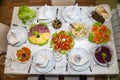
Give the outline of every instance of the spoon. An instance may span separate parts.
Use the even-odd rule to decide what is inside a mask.
[[[56,20],[58,20],[58,16],[57,18],[59,9],[57,7],[56,12]]]
[[[76,29],[75,26],[71,24],[69,25],[77,31],[77,27]]]

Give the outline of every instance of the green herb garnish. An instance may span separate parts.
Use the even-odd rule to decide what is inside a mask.
[[[75,29],[79,32],[83,29],[82,28],[80,25],[79,27]]]
[[[106,59],[107,56],[106,53],[103,52],[101,55],[103,59]]]

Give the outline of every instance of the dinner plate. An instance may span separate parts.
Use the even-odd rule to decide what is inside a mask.
[[[46,73],[49,72],[53,69],[55,65],[55,61],[53,57],[53,54],[51,50],[43,49],[41,49],[37,51],[33,60],[34,65],[33,63],[35,69],[37,69],[35,70],[42,73]],[[49,56],[50,60],[46,67],[40,67],[35,64],[35,58],[39,55],[41,54],[45,54]]]
[[[27,34],[28,36],[27,31],[23,26],[12,26],[7,35],[7,39],[9,44],[13,46],[18,47],[24,44],[25,42],[26,44],[27,38]]]
[[[81,48],[77,48],[73,49],[70,53],[68,57],[68,61],[71,68],[77,71],[83,71],[87,69],[88,69],[89,65],[90,67],[91,61],[91,56],[85,49]],[[88,56],[89,57],[88,62],[87,60],[84,64],[83,62],[83,65],[74,65],[73,62],[72,64],[70,60],[71,60],[72,55],[76,55],[74,54],[80,55],[82,57]]]
[[[38,18],[40,13],[39,12],[37,9],[37,18],[38,22],[43,22],[41,21],[50,22],[55,19],[56,19],[56,9],[53,7],[51,7],[52,12],[51,10],[52,13],[52,17],[49,19],[40,19]],[[43,9],[44,7],[45,6],[41,7],[40,6],[39,10]]]
[[[78,7],[77,10],[77,14],[74,19],[70,19],[67,14],[68,12],[73,6],[69,6],[64,8],[62,13],[63,19],[69,23],[73,23],[74,22],[79,21],[80,17],[80,12]]]

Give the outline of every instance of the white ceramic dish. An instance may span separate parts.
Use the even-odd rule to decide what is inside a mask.
[[[74,19],[70,19],[67,14],[68,12],[73,6],[67,6],[69,7],[65,7],[63,10],[62,15],[63,19],[69,23],[72,23],[77,21],[77,23],[80,19],[80,14],[79,7],[77,7],[77,13],[75,14],[77,14]]]
[[[70,67],[77,71],[83,71],[89,68],[89,67],[91,63],[91,55],[85,50],[81,48],[74,48],[76,49],[71,49],[73,50],[69,53],[68,60]],[[75,64],[71,63],[71,59],[72,55],[76,55],[75,54],[82,56],[80,57],[82,58],[86,56],[88,56],[89,59],[82,64],[80,65],[73,65]]]
[[[87,38],[89,31],[88,27],[87,26],[84,22],[76,22],[74,23],[84,24],[84,28],[86,29],[86,33],[81,37],[76,36],[76,35],[71,32],[71,28],[73,28],[70,24],[69,30],[73,37],[77,40],[82,40],[86,38]],[[74,24],[73,22],[72,25]]]
[[[35,54],[33,61],[34,69],[35,67],[36,71],[43,73],[45,73],[49,72],[53,69],[55,65],[55,61],[53,57],[53,54],[51,50],[43,49],[39,49]],[[50,60],[46,67],[40,67],[35,64],[35,60],[38,55],[40,55],[41,54],[45,54],[49,56]]]
[[[105,67],[109,65],[110,66],[113,62],[113,52],[112,48],[108,45],[100,44],[102,45],[99,45],[95,46],[93,53],[94,53],[93,57],[96,63],[100,65]],[[104,46],[109,48],[111,52],[112,57],[110,62],[104,63],[99,62],[96,58],[95,55],[96,49],[101,46]]]
[[[105,4],[102,4],[97,6],[103,6],[105,10],[109,13],[109,18],[104,20],[106,21],[110,21],[112,16],[111,15],[111,11],[109,5]],[[96,5],[95,9],[97,7]]]
[[[32,54],[30,48],[25,46],[23,46],[18,49],[17,50],[15,54],[16,61],[20,63],[25,63],[29,62],[32,56]],[[17,60],[17,55],[16,55],[18,50],[20,50],[22,48],[25,47],[29,49],[30,51],[30,58],[24,62],[22,62],[19,60]]]

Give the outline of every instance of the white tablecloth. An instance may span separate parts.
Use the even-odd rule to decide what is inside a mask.
[[[113,61],[114,61],[112,65],[109,68],[100,66],[97,64],[96,63],[93,59],[92,57],[92,60],[91,65],[90,65],[92,69],[92,73],[89,68],[87,70],[78,72],[78,71],[73,70],[70,66],[68,66],[68,70],[66,73],[66,65],[65,65],[67,61],[66,60],[65,55],[63,55],[63,57],[62,61],[58,62],[56,62],[56,69],[54,69],[51,71],[47,73],[43,73],[45,74],[54,75],[61,75],[59,74],[64,75],[92,75],[109,74],[117,74],[119,73],[117,59],[115,47],[114,42],[113,34],[111,34],[111,41],[107,44],[111,45],[111,46],[113,50]],[[31,61],[30,61],[27,63],[23,64],[16,62],[12,61],[14,62],[11,62],[11,66],[13,67],[10,67],[10,65],[5,64],[5,69],[4,73],[9,74],[28,74],[28,68],[30,64]],[[89,52],[91,51],[88,50],[90,50],[93,45],[93,44],[89,42],[87,38],[86,39],[78,41],[79,40],[75,40],[75,44],[74,48],[83,48]],[[40,46],[31,44],[28,42],[21,46],[26,46],[30,48],[32,51],[32,52],[34,56],[34,52],[39,49],[50,49],[49,41],[47,42],[49,43],[43,46]],[[63,24],[62,28],[57,31],[64,30],[68,30],[69,24],[70,23],[65,23],[65,22],[62,17],[61,13],[64,7],[52,6],[55,8],[59,8],[58,18],[61,20],[62,20]],[[19,7],[14,7],[14,9],[12,19],[12,24],[14,24],[23,25],[17,16],[18,10]],[[17,49],[19,49],[19,47],[14,47],[10,45],[8,45],[7,54],[7,56],[9,56],[13,57],[13,59],[15,58],[15,54]],[[34,66],[32,64],[31,70],[29,74],[43,74],[35,70]],[[84,22],[90,27],[92,26],[91,22],[95,20],[90,19],[83,19]],[[103,23],[111,29],[112,32],[112,28],[111,21],[106,21],[108,22]],[[87,9],[91,10],[95,8],[91,6],[92,7],[88,7],[78,6],[81,7],[83,11]],[[53,33],[58,30],[56,30],[52,28],[51,23],[47,24],[49,25],[49,30],[50,28],[51,33]],[[35,7],[30,7],[33,9],[37,9],[37,6],[33,6]],[[36,23],[37,23],[37,20],[33,21]],[[40,7],[39,5],[38,7]],[[91,54],[93,53],[89,53]]]

